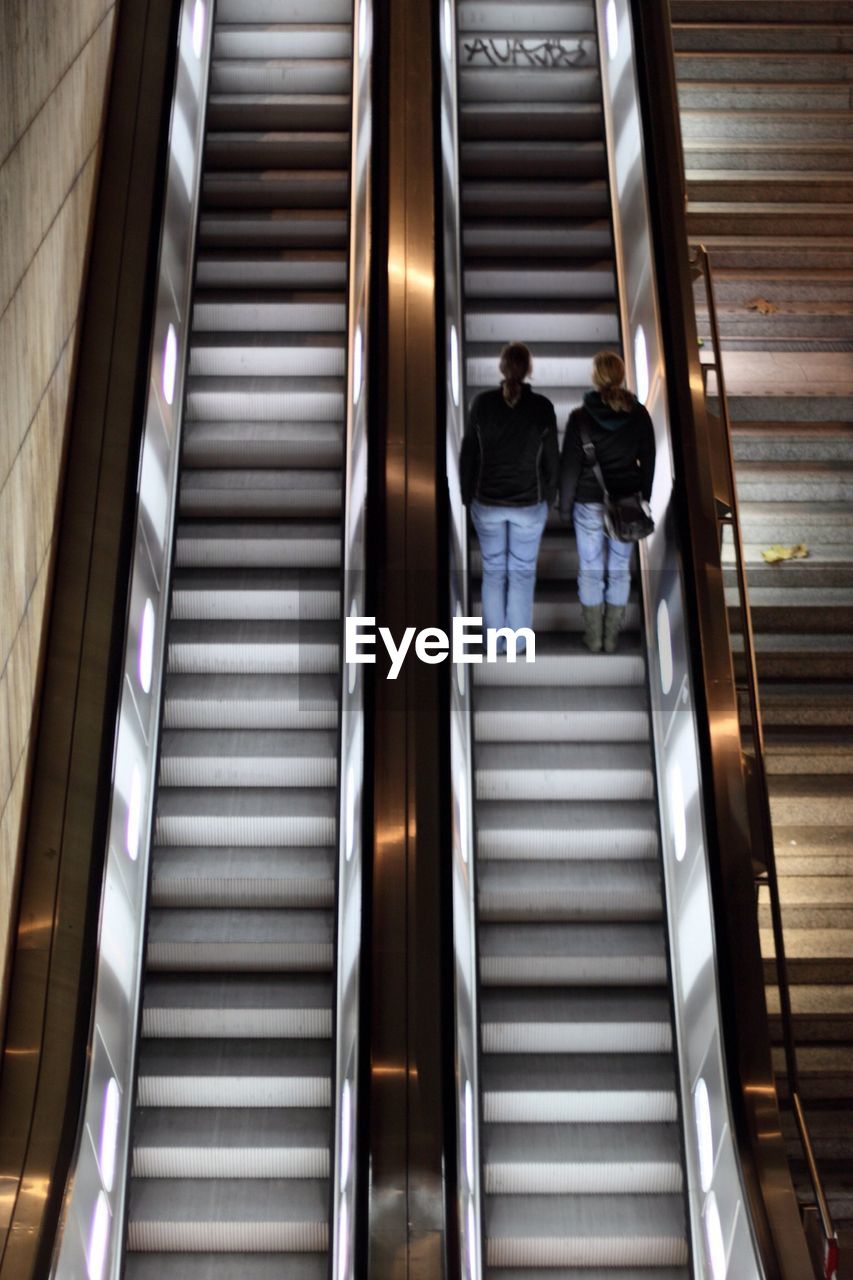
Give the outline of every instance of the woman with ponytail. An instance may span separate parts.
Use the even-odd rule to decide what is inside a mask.
[[[485,629],[531,627],[539,545],[550,508],[556,496],[559,466],[555,411],[550,400],[534,392],[526,381],[531,371],[531,353],[523,343],[509,343],[500,356],[501,386],[478,394],[472,404],[460,453],[460,474],[463,502],[468,506],[480,544],[483,564],[482,607]],[[505,652],[505,643],[499,638],[498,651]],[[520,642],[516,651],[524,651]]]
[[[566,522],[573,517],[579,559],[578,590],[584,621],[584,645],[593,652],[615,652],[630,591],[630,561],[633,544],[620,542],[605,535],[603,492],[584,450],[584,435],[591,442],[609,493],[616,498],[642,493],[647,503],[650,499],[655,465],[655,442],[653,425],[646,409],[624,385],[626,371],[622,360],[615,352],[603,351],[594,356],[592,372],[593,387],[584,397],[583,405],[575,409],[569,417],[562,450],[560,486],[560,513]]]

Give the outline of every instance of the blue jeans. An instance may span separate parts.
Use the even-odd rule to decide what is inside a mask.
[[[532,626],[538,552],[548,513],[548,502],[519,507],[486,505],[476,500],[471,504],[470,514],[479,539],[483,562],[482,607],[485,629],[509,627],[514,630]]]
[[[579,559],[578,592],[581,605],[594,606],[605,602],[614,606],[622,606],[627,603],[630,591],[630,566],[633,544],[619,542],[607,536],[604,529],[604,503],[576,503],[573,508],[573,518]],[[607,576],[607,583],[605,592],[605,571]]]

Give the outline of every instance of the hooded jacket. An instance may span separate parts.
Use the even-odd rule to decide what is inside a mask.
[[[514,407],[507,403],[500,388],[480,393],[472,403],[460,453],[460,478],[463,502],[468,506],[474,498],[487,505],[528,506],[546,500],[550,507],[556,496],[559,474],[559,454],[554,406],[546,397],[535,393],[528,384],[523,384],[520,399]]]
[[[637,401],[626,411],[616,411],[608,406],[596,390],[585,394],[583,405],[573,410],[569,417],[562,449],[560,475],[560,514],[567,520],[575,502],[588,503],[603,502],[603,495],[592,468],[586,461],[580,431],[581,424],[585,425],[610,493],[613,497],[624,497],[640,492],[646,500],[650,500],[655,464],[655,441],[653,424],[645,407]]]

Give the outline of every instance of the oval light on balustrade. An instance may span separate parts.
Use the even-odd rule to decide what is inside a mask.
[[[685,857],[687,845],[687,830],[683,780],[681,770],[677,761],[673,761],[668,770],[668,783],[670,816],[674,855],[677,861],[681,862]]]
[[[338,1221],[338,1280],[348,1280],[349,1274],[349,1215],[346,1195],[342,1195],[340,1202]]]
[[[700,1076],[694,1090],[694,1107],[698,1147],[702,1191],[707,1192],[710,1188],[713,1177],[714,1165],[713,1138],[709,1095],[705,1079]]]
[[[132,861],[136,861],[139,851],[141,828],[142,798],[143,783],[141,770],[139,764],[134,764],[132,769],[125,827],[125,850]]]
[[[196,0],[193,13],[192,30],[192,46],[194,55],[197,59],[201,57],[204,37],[205,23],[205,6],[203,0]]]
[[[669,612],[666,601],[662,600],[658,606],[657,615],[657,640],[661,687],[664,695],[668,694],[672,687],[674,675],[674,662]]]
[[[451,324],[450,333],[450,360],[451,388],[454,405],[458,407],[460,400],[460,355],[458,335],[455,324]]]
[[[352,1146],[352,1106],[350,1081],[345,1080],[342,1091],[341,1108],[341,1143],[340,1166],[340,1186],[342,1191],[346,1189],[351,1168]]]
[[[473,1093],[470,1080],[466,1080],[465,1089],[465,1148],[466,1172],[469,1189],[472,1193],[474,1189],[474,1128]]]
[[[87,1273],[90,1280],[103,1280],[105,1270],[110,1224],[110,1217],[108,1201],[105,1193],[100,1191],[92,1215],[86,1251]]]
[[[167,404],[172,405],[174,398],[176,380],[178,347],[176,332],[171,322],[168,327],[162,362],[162,390]]]
[[[476,1219],[473,1196],[469,1196],[467,1212],[467,1258],[468,1280],[477,1280],[477,1250]]]
[[[357,405],[361,394],[363,375],[363,336],[360,324],[356,329],[354,337],[353,358],[353,404]]]
[[[618,17],[615,0],[608,0],[606,8],[606,18],[605,22],[608,54],[611,61],[617,56],[619,45],[619,28]]]
[[[103,1099],[98,1159],[104,1188],[108,1193],[112,1190],[115,1172],[118,1138],[118,1127],[120,1107],[120,1096],[118,1084],[114,1077],[111,1077],[105,1089]]]
[[[155,616],[153,602],[147,597],[144,606],[138,646],[138,676],[141,687],[146,694],[150,692],[153,673],[153,663]]]
[[[451,0],[444,0],[444,39],[446,55],[448,59],[452,56],[453,40],[452,26],[453,20],[453,13]]]
[[[712,1190],[707,1197],[703,1214],[705,1237],[713,1280],[725,1280],[727,1269],[726,1249],[717,1201],[715,1195]]]
[[[367,42],[367,25],[368,11],[367,0],[362,0],[359,6],[358,43],[359,58],[363,57],[366,50]]]
[[[636,329],[634,337],[634,357],[637,398],[644,404],[648,396],[650,384],[647,345],[643,327],[640,323]]]

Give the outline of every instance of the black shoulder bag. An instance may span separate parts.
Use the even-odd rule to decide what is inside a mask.
[[[620,542],[631,543],[643,540],[653,532],[655,527],[649,506],[640,492],[624,497],[616,498],[609,494],[596,454],[595,447],[590,437],[586,426],[581,422],[579,427],[585,458],[593,470],[604,497],[604,526],[608,536]]]

